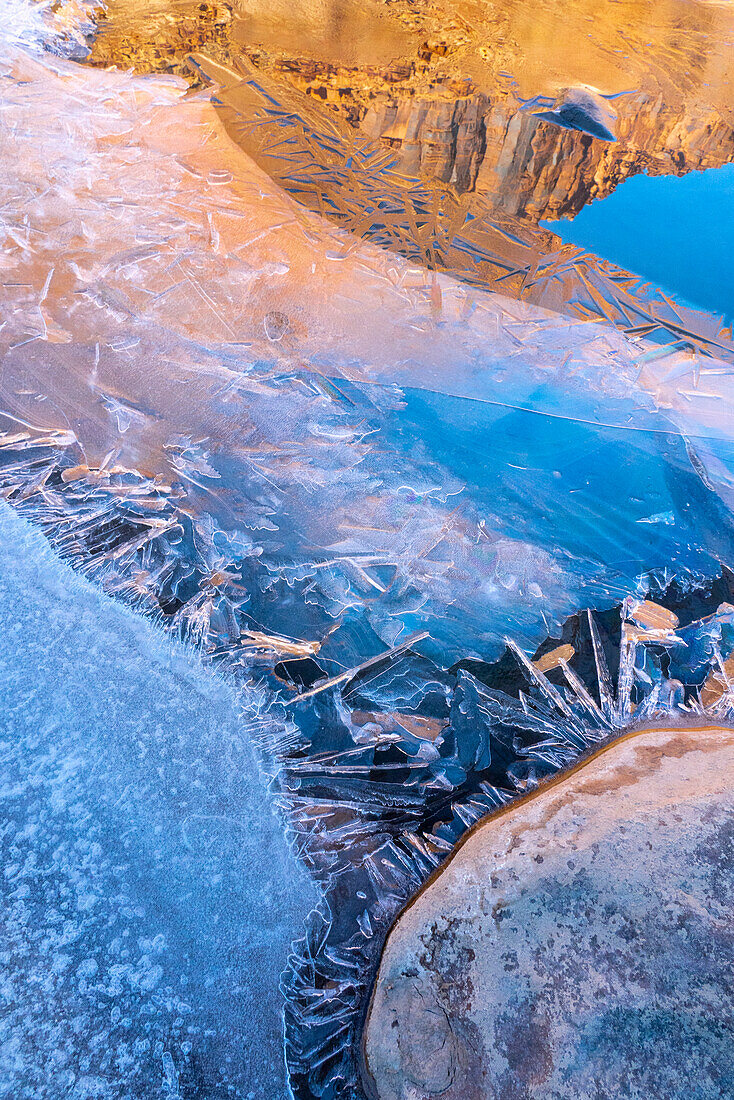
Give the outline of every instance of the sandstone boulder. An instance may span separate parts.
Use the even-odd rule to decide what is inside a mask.
[[[479,824],[398,920],[387,940],[367,1021],[363,1049],[366,1087],[378,1100],[490,1100],[611,1100],[616,1097],[695,1098],[715,1100],[734,1094],[734,976],[731,969],[734,940],[734,730],[701,728],[647,731],[631,734],[548,786]]]

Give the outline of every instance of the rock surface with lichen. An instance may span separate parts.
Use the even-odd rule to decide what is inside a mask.
[[[731,835],[733,826],[734,730],[705,729],[645,731],[618,742],[557,782],[478,826],[395,924],[385,947],[364,1035],[365,1074],[370,1093],[382,1100],[476,1100],[499,1097],[509,1100],[600,1100],[611,1096],[717,1099],[734,1094],[734,1033],[732,959],[734,884]]]

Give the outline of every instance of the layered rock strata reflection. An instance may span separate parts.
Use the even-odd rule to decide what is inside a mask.
[[[529,35],[519,5],[477,3],[469,14],[450,2],[414,4],[403,0],[372,4],[367,27],[348,0],[313,9],[304,3],[279,21],[271,5],[242,5],[233,0],[171,6],[170,0],[140,6],[137,0],[110,0],[91,49],[92,64],[134,65],[139,71],[172,71],[193,79],[185,63],[188,52],[200,50],[228,66],[246,58],[265,74],[283,75],[296,87],[393,151],[400,171],[453,186],[460,192],[475,189],[500,211],[534,220],[573,215],[587,202],[610,193],[621,181],[638,172],[678,174],[723,165],[734,157],[734,118],[724,89],[733,75],[730,54],[734,39],[734,19],[728,11],[672,2],[654,23],[646,12],[627,4],[616,5],[613,24],[598,3],[540,4],[534,35]],[[617,121],[605,141],[588,121],[564,122],[563,102],[582,89],[603,102]],[[554,19],[577,30],[586,40],[576,56],[559,42],[552,25]],[[634,54],[636,41],[646,48]]]

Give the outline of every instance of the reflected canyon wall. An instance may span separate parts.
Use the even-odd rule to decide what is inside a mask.
[[[652,104],[643,96],[628,96],[625,112],[620,111],[614,143],[577,130],[564,128],[510,102],[493,102],[482,94],[454,99],[389,99],[368,110],[361,125],[367,133],[400,151],[400,167],[408,173],[437,178],[461,191],[477,190],[502,212],[534,219],[574,216],[589,201],[609,195],[621,181],[642,171],[652,174],[680,174],[724,165],[734,159],[734,129],[715,109],[688,102],[682,110],[667,107],[659,96]]]
[[[286,35],[270,4],[209,2],[171,5],[170,0],[110,0],[98,18],[99,33],[91,44],[91,64],[132,66],[139,71],[172,71],[197,84],[185,60],[190,52],[203,49],[212,59],[236,67],[239,58],[282,78],[397,155],[397,166],[403,173],[453,186],[459,193],[474,190],[501,212],[535,221],[575,215],[589,201],[606,196],[623,180],[636,173],[677,174],[720,166],[734,160],[734,118],[718,100],[731,75],[727,58],[734,18],[728,11],[707,12],[699,5],[620,5],[615,24],[590,0],[563,9],[563,17],[596,27],[587,35],[603,92],[590,91],[614,119],[613,142],[542,116],[572,88],[583,87],[590,59],[567,59],[558,38],[559,5],[549,2],[539,4],[537,41],[518,58],[516,24],[526,18],[511,0],[496,6],[482,2],[466,16],[448,0],[438,3],[374,2],[368,13],[369,33],[362,25],[367,16],[345,0],[334,0],[316,10],[304,0],[292,17],[303,25],[296,41]],[[701,21],[716,20],[720,50],[703,54],[696,48]],[[639,40],[652,47],[644,72],[634,51]],[[502,65],[524,75],[518,83]],[[477,49],[473,39],[481,34],[485,43]]]

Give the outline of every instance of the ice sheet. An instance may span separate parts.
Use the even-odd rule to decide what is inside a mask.
[[[700,485],[688,454],[707,436],[717,461],[708,483],[727,481],[731,376],[729,365],[688,351],[650,346],[601,323],[585,322],[478,291],[353,239],[299,207],[228,140],[205,94],[184,98],[180,81],[85,70],[60,60],[20,53],[6,62],[3,123],[15,140],[2,144],[5,232],[2,402],[9,432],[34,436],[65,431],[59,462],[78,470],[82,491],[112,476],[118,499],[127,476],[152,479],[190,529],[197,565],[166,603],[211,647],[247,645],[246,629],[317,645],[334,673],[392,645],[403,630],[430,630],[429,650],[446,660],[494,654],[508,629],[521,642],[537,640],[584,600],[610,604],[641,571],[662,566],[709,570],[729,539],[716,497]],[[138,553],[123,571],[106,555],[81,552],[136,598],[144,573],[159,604],[161,583]],[[64,512],[76,479],[68,473],[50,496],[42,485],[23,498],[36,515]],[[679,494],[687,476],[697,488],[693,506]],[[444,442],[464,433],[467,445],[452,450]],[[644,522],[672,512],[674,523]]]
[[[0,664],[3,774],[0,816],[3,822],[2,983],[3,1012],[0,1027],[0,1095],[9,1100],[55,1100],[59,1098],[246,1097],[280,1100],[286,1092],[278,979],[290,945],[316,899],[316,892],[288,848],[258,765],[253,730],[269,721],[260,717],[256,698],[243,697],[244,721],[235,689],[150,625],[102,595],[59,561],[43,538],[5,504],[0,505]]]
[[[568,314],[502,296],[422,264],[427,257],[384,239],[372,244],[318,214],[324,195],[376,195],[371,150],[351,165],[340,134],[278,102],[247,116],[251,129],[267,114],[267,172],[230,140],[207,92],[186,95],[183,80],[86,69],[2,38],[0,179],[4,236],[0,478],[2,495],[39,526],[75,568],[221,663],[249,689],[266,680],[268,716],[256,729],[260,748],[280,767],[278,801],[301,857],[328,893],[293,954],[287,978],[290,1081],[298,1097],[354,1095],[360,1012],[380,939],[394,913],[473,821],[625,724],[633,712],[696,706],[706,684],[729,706],[730,577],[713,582],[732,559],[732,367],[729,347],[715,319],[692,336],[688,317],[662,301],[675,331],[654,342],[655,317],[604,320],[594,279],[584,284],[597,309],[563,298]],[[672,582],[683,604],[714,600],[689,639],[641,645],[618,624],[635,610],[625,599],[666,594]],[[562,649],[561,625],[570,613],[591,606],[608,615],[600,629],[619,666],[609,676],[589,618],[575,659],[538,669],[528,658],[548,636]],[[246,1027],[247,994],[235,989],[206,1064],[222,1070]],[[162,1068],[170,1096],[195,1090],[171,1051]],[[338,169],[341,191],[313,178],[317,143]],[[216,794],[220,741],[197,793],[205,801]],[[167,780],[143,762],[139,786],[157,797]],[[695,656],[695,670],[659,658],[668,642]],[[260,970],[277,973],[283,941],[263,947]],[[643,300],[624,275],[604,273],[624,286],[615,303]],[[405,240],[429,236],[447,215],[434,213]],[[282,127],[284,151],[280,171],[273,170],[273,128]],[[287,194],[313,182],[311,210]],[[410,201],[387,228],[400,238]],[[98,652],[91,610],[85,647]],[[239,844],[216,826],[212,843]],[[145,866],[138,848],[125,867]],[[171,972],[188,973],[180,953]],[[242,776],[239,757],[226,781]],[[206,889],[193,870],[191,891]]]

